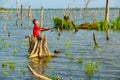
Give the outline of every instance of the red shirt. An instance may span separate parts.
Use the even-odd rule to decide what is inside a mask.
[[[34,25],[33,30],[33,36],[38,38],[40,35],[40,31],[42,31],[42,28],[38,25]]]

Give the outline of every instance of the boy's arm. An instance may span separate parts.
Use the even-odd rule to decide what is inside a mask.
[[[52,29],[50,28],[41,28],[41,31],[46,31]]]

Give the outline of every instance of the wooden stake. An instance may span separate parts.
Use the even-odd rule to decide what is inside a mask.
[[[4,32],[6,32],[6,21],[5,19],[4,28]]]
[[[41,13],[40,17],[41,15],[40,22],[40,26],[43,27],[43,18],[44,14],[43,7],[41,7]]]
[[[93,33],[93,39],[96,47],[97,45],[98,47],[98,41],[96,39],[95,33]]]
[[[10,31],[8,31],[8,36],[10,39]]]
[[[22,13],[23,12],[22,9],[23,7],[21,3],[21,27],[22,25],[22,16],[23,18]]]
[[[109,40],[110,36],[108,28],[106,31],[106,40]]]
[[[75,30],[76,33],[78,30],[78,29],[73,22],[74,21],[71,22]]]
[[[16,0],[16,15],[18,18],[18,0]]]
[[[28,21],[30,19],[31,15],[31,6],[29,4],[28,9]]]
[[[31,17],[31,6],[29,4],[28,9],[28,18],[29,28],[31,25],[30,19]]]
[[[16,26],[18,26],[18,20],[17,22],[18,16],[18,0],[16,0]]]

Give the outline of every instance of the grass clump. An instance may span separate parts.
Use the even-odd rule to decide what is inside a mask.
[[[5,59],[3,59],[2,62],[2,67],[7,67],[8,63],[9,62]]]
[[[82,58],[78,58],[77,62],[80,64],[84,63],[83,62],[83,59]]]
[[[120,30],[120,16],[117,17],[117,18],[112,21],[111,22],[111,28],[114,30]]]
[[[100,70],[100,65],[98,61],[93,62],[89,61],[88,62],[87,64],[86,62],[85,69],[86,67],[85,72],[88,77],[94,76],[93,75]]]
[[[16,55],[18,54],[18,48],[14,48],[13,52],[15,56]]]
[[[57,30],[59,28],[61,30],[70,30],[74,29],[73,25],[70,19],[68,18],[70,17],[65,15],[63,19],[58,17],[54,17],[54,25]]]

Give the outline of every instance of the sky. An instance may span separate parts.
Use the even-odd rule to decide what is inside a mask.
[[[88,1],[86,0],[18,0],[18,7],[20,8],[21,3],[24,7],[25,8],[27,8],[29,4],[30,6],[31,4],[31,8],[36,9],[36,8],[40,8],[42,6],[45,8],[56,8],[54,9],[61,8],[68,8],[68,4],[70,8],[83,8],[85,5],[85,1]],[[105,7],[106,1],[107,0],[90,0],[90,2],[88,6],[88,7],[92,8]],[[0,7],[12,8],[16,8],[16,0],[0,0]],[[120,0],[110,0],[110,7],[116,7],[114,8],[119,7],[120,9]]]

